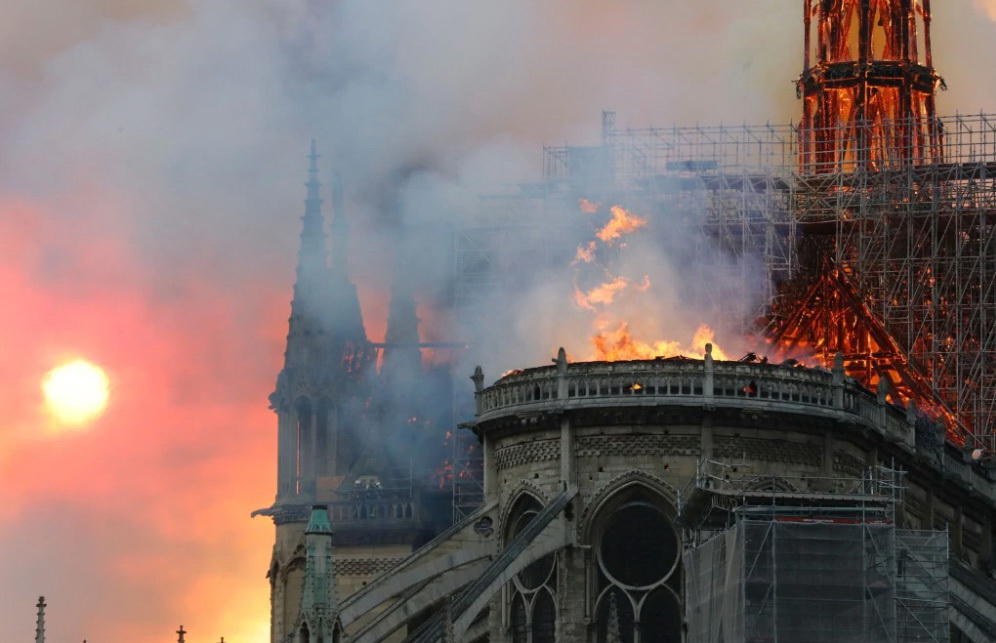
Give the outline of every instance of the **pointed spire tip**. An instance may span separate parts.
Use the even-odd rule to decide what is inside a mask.
[[[316,181],[318,172],[318,160],[320,156],[317,151],[317,145],[316,140],[312,137],[310,144],[310,149],[308,157],[309,161],[309,177],[311,181]]]

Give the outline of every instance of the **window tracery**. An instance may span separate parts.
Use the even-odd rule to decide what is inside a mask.
[[[513,578],[507,588],[507,603],[509,611],[509,623],[512,643],[554,643],[556,634],[557,559],[555,554],[548,554],[528,566]],[[524,494],[515,504],[509,515],[506,532],[506,544],[516,537],[542,509],[541,503],[531,495]]]
[[[674,511],[660,496],[639,485],[634,485],[621,491],[599,510],[594,529],[593,556],[595,639],[599,643],[677,643],[681,641],[680,564],[680,540],[671,520]]]

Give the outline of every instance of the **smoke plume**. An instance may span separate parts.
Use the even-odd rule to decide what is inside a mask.
[[[801,8],[785,1],[505,0],[500,2],[319,0],[79,0],[61,3],[14,0],[0,7],[0,293],[6,315],[1,316],[0,403],[5,410],[0,440],[0,640],[28,640],[37,595],[48,596],[51,640],[166,641],[182,621],[195,641],[268,641],[268,589],[265,577],[273,526],[247,513],[272,501],[275,488],[275,419],[265,406],[281,361],[304,193],[307,141],[319,140],[327,213],[332,170],[341,175],[353,234],[350,262],[371,339],[383,340],[398,255],[418,306],[423,341],[476,341],[475,348],[459,356],[461,370],[482,361],[491,379],[504,369],[544,364],[561,343],[582,358],[591,332],[591,316],[573,307],[574,252],[602,222],[575,208],[569,234],[551,239],[547,222],[536,226],[529,247],[550,248],[545,256],[502,254],[510,285],[488,294],[473,324],[457,323],[446,312],[453,290],[450,254],[453,232],[480,220],[484,195],[503,195],[540,176],[541,144],[597,143],[600,110],[615,109],[622,126],[789,121],[797,110],[791,83],[801,69]],[[727,259],[696,260],[690,230],[656,221],[629,246],[615,268],[636,284],[649,274],[653,295],[625,313],[641,333],[688,341],[699,322],[712,322],[724,342],[715,295],[731,270]],[[942,112],[993,106],[996,80],[980,62],[993,58],[995,28],[978,2],[935,7],[936,65],[953,90],[942,98]],[[108,412],[89,429],[64,435],[45,432],[38,387],[45,370],[77,354],[105,366],[113,382]]]

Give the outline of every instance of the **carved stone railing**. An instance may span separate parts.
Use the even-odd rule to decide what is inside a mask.
[[[902,409],[886,402],[884,392],[872,393],[845,374],[839,362],[832,371],[776,364],[714,361],[709,346],[703,360],[679,358],[633,361],[568,363],[562,350],[554,365],[513,372],[502,377],[490,387],[483,388],[483,374],[479,369],[475,373],[477,415],[480,422],[511,414],[581,407],[613,406],[698,405],[708,408],[727,406],[758,407],[777,411],[826,413],[873,426],[892,439],[912,446],[915,442],[912,421]]]
[[[367,524],[375,524],[379,526],[386,524],[405,524],[418,523],[422,518],[419,499],[411,494],[385,494],[376,497],[372,494],[367,497],[360,497],[329,502],[325,501],[307,500],[303,498],[284,499],[267,508],[254,511],[251,516],[263,515],[273,517],[277,524],[305,521],[312,507],[317,505],[326,506],[330,520],[334,526],[357,526]]]
[[[413,499],[362,499],[364,500],[338,501],[327,504],[330,521],[334,524],[341,524],[373,521],[398,522],[419,521],[419,504]]]

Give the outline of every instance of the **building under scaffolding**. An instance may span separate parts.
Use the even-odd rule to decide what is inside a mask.
[[[694,515],[694,505],[700,505],[700,531],[692,532],[701,543],[684,551],[683,566],[686,574],[685,609],[689,640],[710,643],[756,642],[774,640],[810,641],[948,641],[948,533],[897,528],[895,512],[902,503],[902,472],[881,467],[866,470],[860,478],[803,476],[793,480],[753,474],[748,463],[730,464],[707,460],[700,464],[685,513]],[[707,530],[716,517],[730,525],[723,530]]]

